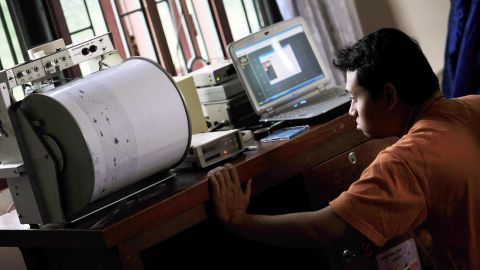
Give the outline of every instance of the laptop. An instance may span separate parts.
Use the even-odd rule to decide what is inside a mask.
[[[236,70],[255,111],[260,117],[260,122],[266,122],[286,120],[307,120],[343,107],[350,102],[350,96],[343,87],[327,87],[330,77],[321,57],[316,48],[304,21],[300,16],[296,18],[269,26],[240,40],[234,42],[229,45],[228,50]]]

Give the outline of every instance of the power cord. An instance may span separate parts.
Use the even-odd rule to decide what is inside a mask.
[[[8,208],[6,212],[6,213],[10,213],[12,211],[16,209],[14,203],[12,203]]]

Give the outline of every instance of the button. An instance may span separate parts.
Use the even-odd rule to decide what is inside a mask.
[[[81,51],[82,55],[86,55],[89,54],[89,49],[87,48],[83,48]]]
[[[96,45],[92,45],[89,47],[89,51],[93,53],[97,50],[97,46]]]

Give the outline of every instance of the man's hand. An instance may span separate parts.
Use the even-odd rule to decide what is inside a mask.
[[[226,225],[234,225],[240,222],[242,215],[246,214],[246,210],[248,206],[251,194],[251,178],[248,182],[245,191],[242,190],[236,169],[233,165],[226,163],[225,167],[221,166],[214,169],[209,172],[208,175],[211,186],[212,198],[214,210],[219,220]]]
[[[273,245],[288,247],[322,247],[337,240],[344,235],[348,225],[337,215],[333,209],[329,206],[317,211],[313,211],[278,215],[270,215],[248,214],[246,212],[251,194],[251,178],[248,182],[244,191],[242,190],[236,169],[231,164],[227,164],[223,167],[218,167],[212,170],[208,173],[211,189],[211,197],[215,213],[220,222],[226,227],[239,235],[252,239]]]

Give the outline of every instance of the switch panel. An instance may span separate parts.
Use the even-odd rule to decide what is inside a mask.
[[[13,74],[16,80],[17,84],[22,84],[37,80],[42,78],[45,77],[45,71],[43,68],[42,62],[39,60],[34,60],[34,61],[23,64],[12,68]]]
[[[45,57],[41,59],[47,75],[55,74],[57,72],[73,66],[73,63],[69,54],[67,50],[64,50],[51,55]]]
[[[114,50],[114,49],[109,33],[104,35],[100,36],[73,46],[68,48],[69,53],[71,57],[73,64],[77,64],[89,59],[91,59],[102,55],[106,53]]]
[[[51,54],[16,66],[10,69],[4,70],[8,84],[10,89],[16,86],[31,82],[39,81],[46,79],[59,72],[82,62],[102,55],[114,51],[113,42],[109,33],[93,38],[87,41],[68,47],[65,49],[59,49]]]

